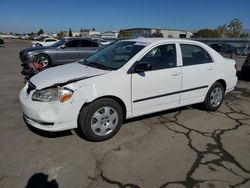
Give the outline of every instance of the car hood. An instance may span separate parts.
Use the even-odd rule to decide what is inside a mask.
[[[81,80],[111,72],[106,70],[98,69],[81,64],[76,62],[77,63],[72,63],[51,68],[45,70],[40,72],[31,78],[30,80],[36,87],[36,89],[40,89],[48,87],[55,85],[64,85]]]

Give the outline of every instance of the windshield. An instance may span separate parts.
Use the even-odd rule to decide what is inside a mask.
[[[145,47],[146,46],[141,45],[137,45],[136,42],[132,41],[120,41],[108,46],[105,48],[90,56],[83,61],[79,62],[85,65],[107,70],[116,70],[123,66],[124,64]]]
[[[64,44],[65,44],[66,40],[62,39],[52,45],[50,46],[54,47],[58,47]]]

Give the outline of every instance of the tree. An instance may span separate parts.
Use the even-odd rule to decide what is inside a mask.
[[[234,38],[238,38],[240,37],[243,26],[242,22],[238,19],[236,18],[234,18],[230,23],[228,26],[229,36],[229,37]]]
[[[127,30],[120,30],[118,36],[120,38],[124,38],[131,37],[132,36],[130,32]]]
[[[42,29],[40,29],[37,33],[38,36],[42,34],[44,34],[44,30]]]
[[[70,27],[68,36],[71,37],[73,36],[71,28]]]
[[[222,25],[219,25],[216,30],[219,32],[221,38],[222,37],[223,38],[228,37],[229,33],[228,28],[226,24]]]
[[[61,31],[57,34],[57,35],[59,39],[63,38],[65,36],[65,32]]]
[[[92,31],[95,31],[95,28],[92,28]]]
[[[162,34],[160,29],[156,29],[156,31],[150,35],[152,36],[150,37],[154,37],[163,38],[163,34]]]
[[[201,29],[203,30],[199,30],[196,34],[196,37],[205,38],[217,38],[221,37],[219,32],[217,31],[219,30],[205,29]]]

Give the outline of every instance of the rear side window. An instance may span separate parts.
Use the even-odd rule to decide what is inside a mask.
[[[207,51],[200,47],[195,45],[183,44],[180,45],[182,54],[183,67],[184,66],[194,65],[201,64],[209,63],[213,62],[211,57],[208,53]]]
[[[81,47],[98,47],[98,44],[96,42],[88,40],[81,40],[80,44],[81,42]]]

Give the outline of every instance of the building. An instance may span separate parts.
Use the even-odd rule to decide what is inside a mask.
[[[100,37],[101,32],[97,31],[94,31],[86,29],[84,31],[83,29],[80,33],[81,36],[84,37],[88,38],[92,37],[95,38]]]
[[[163,38],[191,38],[191,37],[193,34],[193,32],[186,30],[182,30],[166,29],[148,28],[133,28],[129,29],[124,30],[128,32],[129,32],[132,38],[133,37],[152,37],[153,34],[159,32],[157,33],[162,33]]]
[[[118,37],[119,32],[113,31],[106,31],[101,33],[101,38],[104,39],[108,40],[117,39]]]

